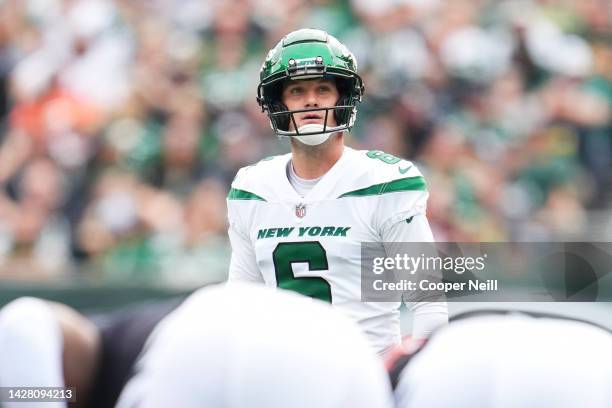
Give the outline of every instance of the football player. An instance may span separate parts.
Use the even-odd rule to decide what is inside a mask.
[[[496,310],[472,312],[453,318],[449,326],[434,333],[423,347],[397,361],[396,366],[391,372],[398,408],[421,407],[544,407],[567,408],[581,406],[600,408],[611,406],[612,392],[609,385],[612,380],[612,334],[607,329],[588,322],[565,317],[526,312]]]
[[[152,330],[162,319],[182,302],[182,298],[131,305],[111,312],[98,314],[86,317],[66,305],[25,296],[13,301],[0,309],[0,387],[70,387],[75,389],[74,397],[78,406],[93,408],[113,407],[122,389],[131,375],[134,364]],[[65,401],[45,402],[29,401],[27,406],[63,408],[67,406]],[[5,402],[7,408],[24,406],[23,402]]]
[[[425,215],[428,192],[422,175],[413,163],[379,151],[356,151],[344,145],[344,135],[354,124],[364,89],[353,54],[334,37],[323,31],[311,29],[301,29],[288,34],[268,54],[261,69],[257,100],[269,117],[272,128],[278,136],[290,138],[291,153],[264,159],[257,164],[240,169],[232,184],[228,199],[229,236],[233,247],[228,281],[258,282],[290,290],[329,302],[359,323],[374,348],[381,353],[400,342],[399,302],[361,302],[361,243],[432,242],[433,237]],[[413,339],[424,338],[435,328],[448,322],[448,314],[445,302],[413,302],[410,306],[413,313]]]
[[[244,285],[207,287],[196,292],[157,326],[145,347],[145,352],[137,364],[135,374],[125,387],[117,405],[118,408],[148,407],[199,407],[332,408],[349,407],[353,408],[392,407],[393,401],[390,384],[381,361],[368,345],[366,339],[353,322],[328,305],[285,291],[278,291],[258,285]]]
[[[314,302],[292,293],[277,291],[257,285],[225,285],[198,290],[187,298],[137,304],[88,318],[64,305],[35,298],[20,298],[0,309],[0,387],[74,387],[77,406],[92,407],[146,407],[165,407],[173,405],[184,407],[216,406],[233,407],[391,407],[393,403],[390,384],[382,363],[370,349],[365,338],[352,321],[322,302]],[[30,402],[26,406],[65,408],[67,402]],[[6,408],[24,406],[23,402],[6,402]]]

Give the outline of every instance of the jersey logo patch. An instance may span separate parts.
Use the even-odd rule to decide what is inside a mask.
[[[405,174],[409,169],[413,167],[412,165],[405,168],[400,167],[402,166],[398,166],[398,170],[400,174]]]
[[[295,215],[299,218],[303,218],[306,214],[306,205],[301,203],[299,204],[297,204],[295,208]]]

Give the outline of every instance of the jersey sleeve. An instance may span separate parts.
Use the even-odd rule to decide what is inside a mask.
[[[416,340],[428,338],[433,331],[448,324],[448,309],[447,302],[441,302],[415,302],[410,304],[409,308],[412,313],[413,320],[412,323],[412,338]]]
[[[433,255],[436,250],[434,244],[429,244],[435,241],[425,214],[417,214],[407,218],[403,218],[384,230],[381,237],[386,257],[391,258],[410,256],[420,256],[423,254]],[[403,294],[403,301],[407,304],[411,304],[443,300],[438,292],[412,291],[408,291]],[[411,276],[412,280],[417,281],[423,279],[439,279],[441,278],[436,271],[424,271]],[[402,276],[402,271],[398,270],[395,279],[400,280],[407,277]]]
[[[383,231],[382,238],[387,256],[394,256],[394,254],[402,250],[402,242],[434,242],[434,238],[426,217],[424,213],[419,213],[405,218],[401,218]],[[407,304],[412,314],[412,338],[417,339],[426,339],[435,329],[448,324],[448,306],[446,301],[406,301]]]
[[[379,193],[374,214],[372,221],[375,228],[382,238],[392,226],[413,216],[426,214],[427,201],[429,197],[426,182],[422,174],[416,166],[410,162],[402,160],[396,165],[381,164],[375,162],[377,166],[372,172],[379,181],[377,185]],[[407,168],[406,172],[400,175],[398,169]],[[416,241],[425,241],[420,238]]]
[[[424,212],[415,213],[409,210],[395,215],[386,222],[386,227],[381,232],[382,242],[386,243],[403,242],[434,242],[434,238],[427,219]]]
[[[238,211],[230,200],[228,200],[228,219],[229,223],[228,234],[232,248],[232,252],[229,269],[228,282],[264,282],[263,277],[257,265],[254,249],[245,227]]]

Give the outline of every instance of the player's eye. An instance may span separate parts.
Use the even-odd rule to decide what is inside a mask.
[[[318,87],[320,93],[326,93],[331,92],[331,87],[328,85],[322,85]]]
[[[297,86],[289,88],[289,93],[292,95],[299,95],[303,93],[303,88],[299,86]]]

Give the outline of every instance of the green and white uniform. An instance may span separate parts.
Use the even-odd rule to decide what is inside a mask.
[[[291,154],[267,158],[254,165],[243,168],[237,174],[228,197],[229,235],[233,250],[228,280],[259,282],[292,290],[316,298],[328,301],[359,324],[376,350],[381,352],[400,342],[399,302],[361,302],[361,242],[431,242],[433,238],[425,216],[428,194],[425,181],[418,169],[412,163],[378,151],[358,151],[345,147],[343,154],[337,162],[304,197],[300,196],[288,181],[287,170],[291,164]],[[433,323],[414,322],[413,329],[443,324],[447,318],[445,306],[431,305],[420,310],[422,316],[433,316]],[[425,333],[417,333],[419,338]]]

